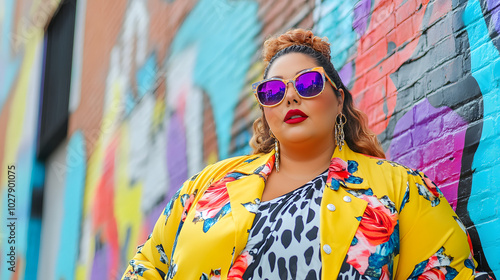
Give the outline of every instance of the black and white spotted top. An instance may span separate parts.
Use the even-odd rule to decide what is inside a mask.
[[[327,179],[328,172],[326,171],[304,185],[284,195],[269,201],[261,202],[254,220],[245,249],[253,258],[243,276],[244,280],[257,279],[321,279],[321,251],[319,233],[320,216],[319,216],[323,190]],[[344,261],[337,279],[365,279],[353,267]]]

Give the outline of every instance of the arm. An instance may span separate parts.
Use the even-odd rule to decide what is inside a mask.
[[[408,170],[408,181],[406,191],[400,207],[400,257],[397,274],[397,279],[491,279],[485,274],[481,275],[475,271],[476,264],[473,259],[468,240],[468,236],[465,228],[441,192],[433,182],[421,172]]]
[[[191,190],[195,176],[185,182],[181,188],[175,194],[167,205],[157,221],[152,232],[145,243],[139,247],[134,257],[130,261],[126,270],[122,277],[122,280],[142,279],[164,279],[169,272],[169,262],[173,249],[177,233],[183,225],[183,219],[190,207],[192,201],[197,192]],[[174,273],[175,269],[170,273]]]

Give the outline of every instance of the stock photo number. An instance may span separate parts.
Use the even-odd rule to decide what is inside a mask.
[[[15,190],[16,182],[16,170],[15,165],[9,165],[7,172],[8,185],[7,196],[8,203],[7,204],[7,217],[6,224],[8,235],[7,248],[8,246],[7,254],[6,258],[8,266],[8,270],[15,272],[16,264],[16,221],[17,219],[15,211],[16,207],[16,199],[15,195],[16,189]]]

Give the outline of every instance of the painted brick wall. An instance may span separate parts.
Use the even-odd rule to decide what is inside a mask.
[[[61,1],[57,0],[34,1],[30,0],[9,0],[1,2],[0,15],[0,165],[2,170],[0,174],[0,217],[2,224],[0,231],[0,279],[36,279],[36,274],[39,251],[39,237],[41,230],[41,216],[32,212],[32,206],[37,203],[31,200],[32,194],[40,190],[44,180],[44,166],[35,160],[39,102],[40,96],[40,81],[41,77],[44,28]],[[9,182],[9,174],[14,192],[8,192]],[[14,204],[11,211],[8,207],[9,202]],[[14,173],[8,174],[8,166]],[[10,227],[6,227],[11,223],[15,224]]]
[[[102,1],[80,0],[78,6],[68,137],[58,155],[45,162],[34,161],[43,45],[41,36],[26,41],[26,49],[16,51],[10,41],[23,16],[37,7],[35,3],[8,1],[0,19],[3,30],[0,39],[0,160],[4,165],[17,164],[19,172],[32,180],[19,181],[20,210],[18,234],[18,273],[7,271],[5,234],[0,244],[2,279],[43,279],[118,279],[138,244],[145,240],[166,203],[183,181],[206,165],[221,159],[251,152],[248,145],[253,121],[259,114],[249,85],[262,77],[261,45],[268,36],[295,27],[311,28],[317,35],[328,37],[331,43],[332,61],[353,94],[357,105],[368,114],[371,128],[377,133],[389,158],[411,167],[421,169],[438,184],[452,206],[468,228],[474,245],[474,253],[482,268],[498,278],[500,271],[500,200],[499,193],[500,153],[500,2],[493,0],[327,0],[320,1],[157,0]],[[62,194],[59,202],[44,198],[44,216],[37,218],[30,214],[31,192],[39,187]],[[0,181],[2,200],[6,201],[7,182],[2,171]],[[44,235],[44,228],[52,227],[60,238]],[[28,260],[41,258],[38,269]],[[50,250],[31,240],[44,240]],[[6,209],[0,209],[2,220],[6,217]],[[60,180],[55,182],[51,174],[59,174]],[[63,214],[54,219],[51,212]],[[40,35],[44,26],[37,26]]]

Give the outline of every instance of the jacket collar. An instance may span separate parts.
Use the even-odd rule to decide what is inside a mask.
[[[344,179],[344,184],[341,183],[340,186],[350,189],[369,189],[369,184],[363,172],[366,167],[362,164],[359,164],[365,162],[367,156],[353,151],[349,148],[347,144],[344,145],[341,152],[338,147],[336,147],[332,156],[332,163],[330,167],[329,177],[331,172],[331,168],[336,158],[339,158],[347,164],[347,171],[349,172],[350,176]]]
[[[369,185],[363,174],[364,167],[359,165],[359,162],[363,160],[367,156],[352,151],[346,143],[341,151],[336,147],[331,158],[332,160],[329,169],[328,178],[337,178],[338,182],[338,186],[351,189],[368,189]],[[251,156],[233,171],[248,175],[253,174],[260,174],[265,180],[274,167],[275,152],[273,149],[271,152],[264,154],[259,154]],[[338,159],[342,160],[345,164],[349,175],[347,178],[345,173],[342,173],[343,176],[339,176]],[[327,186],[337,191],[337,183],[329,180]]]
[[[248,159],[244,160],[243,163],[236,167],[234,171],[240,173],[248,175],[255,174],[260,174],[265,180],[270,173],[274,167],[275,155],[274,157],[275,151],[273,150],[268,153],[264,153],[248,156]]]
[[[258,176],[243,176],[239,179],[225,184],[230,198],[232,216],[235,223],[235,245],[233,258],[241,253],[247,242],[249,230],[253,222],[254,216],[249,214],[255,212],[260,202],[267,177],[270,173],[274,165],[274,151],[269,153],[251,156],[244,160],[243,163],[236,167],[233,172],[249,175],[258,174]]]

